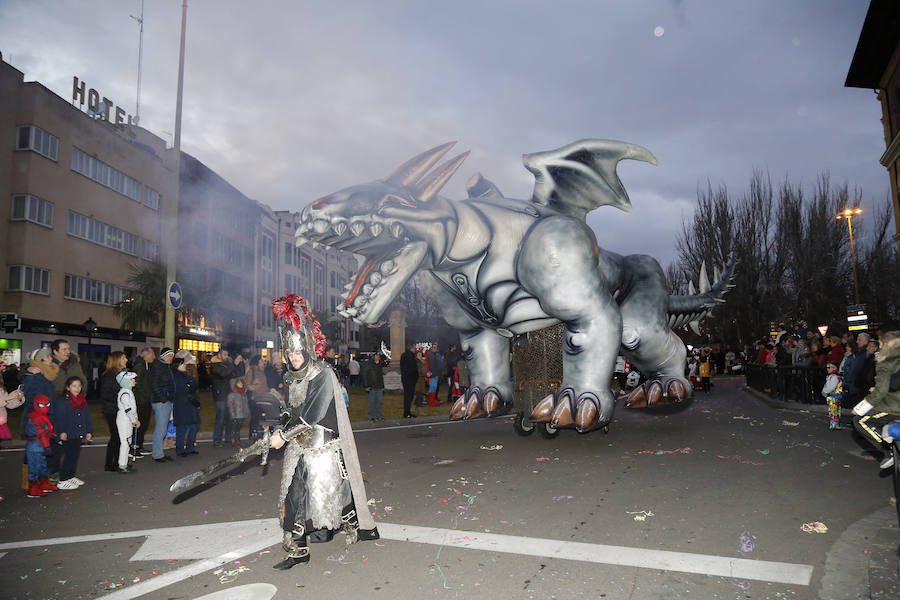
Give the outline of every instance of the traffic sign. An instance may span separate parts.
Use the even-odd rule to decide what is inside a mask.
[[[821,336],[824,337],[827,333],[829,326],[827,325],[819,325],[821,326],[817,326],[817,328]]]
[[[179,283],[174,281],[169,284],[168,290],[167,299],[172,308],[177,309],[182,305],[183,297],[182,291]]]

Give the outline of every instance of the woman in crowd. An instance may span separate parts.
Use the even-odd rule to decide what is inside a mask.
[[[173,372],[175,384],[175,394],[173,408],[173,416],[176,430],[175,447],[177,456],[182,457],[198,453],[195,447],[195,442],[200,423],[199,400],[197,393],[199,383],[195,364],[189,364],[184,357],[175,357],[171,366]]]
[[[116,379],[117,375],[126,369],[127,357],[122,351],[114,351],[108,356],[105,370],[100,379],[99,394],[102,405],[101,410],[109,429],[110,438],[107,447],[104,467],[106,471],[119,472],[119,459],[120,441],[116,419],[118,411],[118,394],[121,386]]]

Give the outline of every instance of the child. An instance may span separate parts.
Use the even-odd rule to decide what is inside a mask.
[[[840,429],[841,405],[841,400],[843,393],[841,376],[837,374],[838,367],[836,363],[831,361],[826,363],[826,371],[827,375],[825,383],[821,393],[826,399],[828,407],[829,425],[830,430]]]
[[[178,456],[183,457],[193,454],[199,454],[195,447],[195,441],[200,422],[200,415],[199,411],[200,403],[197,396],[198,382],[194,374],[196,370],[192,362],[188,362],[188,357],[176,356],[171,366],[173,371],[175,383],[175,392],[173,406],[173,412],[176,431],[175,449]]]
[[[82,383],[79,376],[71,376],[66,380],[65,397],[54,402],[54,422],[56,423],[57,435],[61,442],[64,454],[61,464],[60,473],[60,480],[57,485],[59,489],[73,490],[84,484],[83,480],[75,477],[82,441],[92,439],[92,426],[89,410],[86,404],[86,398],[82,390]]]
[[[116,424],[120,442],[118,462],[118,472],[126,475],[137,471],[128,463],[129,453],[132,443],[133,429],[141,426],[138,418],[135,399],[132,389],[136,373],[128,371],[122,371],[116,376],[116,380],[120,387],[117,397],[118,411],[116,417]]]
[[[711,384],[711,364],[708,353],[704,352],[699,359],[698,370],[699,376],[701,380],[703,391],[708,394],[710,392]]]
[[[12,439],[11,432],[8,425],[8,420],[7,409],[16,409],[24,403],[24,394],[22,390],[22,386],[8,394],[2,385],[0,385],[0,441]]]
[[[232,419],[233,438],[232,445],[236,448],[240,443],[240,432],[242,423],[244,419],[250,416],[249,406],[244,379],[241,377],[231,379],[230,385],[232,390],[227,397],[227,402],[229,413]]]
[[[50,454],[50,437],[53,429],[49,418],[50,404],[50,398],[43,394],[38,394],[33,401],[33,411],[27,414],[25,427],[26,451],[26,456],[28,467],[28,485],[27,498],[37,498],[59,489],[48,480],[46,456]]]

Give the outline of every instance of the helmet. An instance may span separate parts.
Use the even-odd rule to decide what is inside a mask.
[[[303,379],[307,374],[315,358],[322,358],[325,353],[325,338],[321,331],[318,321],[308,307],[305,299],[296,294],[290,294],[273,300],[272,307],[274,320],[284,319],[284,323],[280,324],[279,328],[282,347],[282,355],[289,374],[296,379]],[[290,355],[298,351],[303,357],[303,364],[296,369],[290,360]]]

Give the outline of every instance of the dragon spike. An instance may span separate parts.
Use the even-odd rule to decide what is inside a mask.
[[[718,282],[720,278],[721,273],[718,267],[715,267],[714,270],[713,282]]]
[[[414,192],[416,199],[420,202],[426,203],[432,199],[449,180],[458,169],[471,152],[467,151],[444,163],[428,174],[416,185]]]
[[[691,329],[696,335],[700,336],[701,334],[699,327],[699,325],[697,321],[690,321],[689,325]]]
[[[695,295],[696,291],[694,287],[693,281],[689,280],[688,281],[688,294],[692,296]]]
[[[429,171],[437,162],[457,142],[448,142],[426,151],[416,156],[404,163],[384,179],[383,182],[402,186],[409,186],[413,184]]]
[[[710,285],[707,274],[705,262],[702,262],[699,277],[699,289],[700,293],[705,293],[709,291],[711,286]]]

